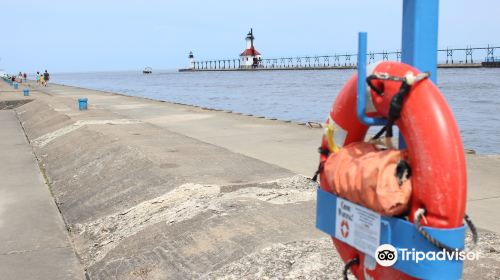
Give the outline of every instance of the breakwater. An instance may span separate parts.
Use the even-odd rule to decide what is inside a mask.
[[[239,59],[224,59],[193,61],[190,67],[178,70],[181,71],[244,71],[275,70],[330,70],[355,69],[357,64],[357,53],[348,53],[344,54],[324,55],[269,58],[261,58],[251,67],[245,67]],[[438,68],[468,68],[497,67],[500,61],[500,57],[494,55],[500,51],[500,46],[489,46],[482,47],[450,48],[438,49]],[[401,61],[401,51],[384,51],[380,52],[371,52],[367,53],[367,60],[369,64],[380,60],[385,61],[390,60],[397,61]]]
[[[70,234],[75,249],[90,279],[154,279],[289,278],[314,279],[340,276],[343,266],[328,237],[314,228],[315,185],[299,174],[309,174],[317,168],[318,155],[316,149],[323,131],[298,124],[203,108],[74,87],[51,85],[47,88],[31,87],[30,102],[15,108],[13,112],[22,126],[37,158]],[[494,215],[488,214],[497,211],[498,189],[496,185],[500,160],[496,157],[468,155],[469,201],[467,211],[481,229],[479,248],[482,258],[478,263],[466,262],[463,278],[499,275],[500,257],[494,249],[500,246],[500,225]],[[23,100],[22,90],[1,89],[0,100]],[[76,100],[82,97],[89,98],[89,111],[79,111]]]
[[[323,122],[332,102],[344,84],[356,72],[353,70],[334,70],[330,71],[305,71],[239,72],[201,72],[197,73],[168,71],[156,71],[148,76],[137,72],[111,72],[55,74],[53,79],[60,83],[154,99],[261,116],[285,121],[304,122]],[[437,73],[438,84],[454,113],[461,131],[465,147],[475,150],[479,154],[500,154],[500,123],[494,119],[495,113],[500,104],[500,95],[496,94],[500,85],[500,68],[448,69],[440,68]]]

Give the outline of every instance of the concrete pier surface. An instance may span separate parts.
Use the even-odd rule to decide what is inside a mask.
[[[0,104],[6,100],[34,100],[16,108],[0,112],[17,117],[38,159],[66,225],[80,261],[90,279],[252,279],[267,278],[340,279],[343,266],[328,237],[314,228],[315,185],[302,175],[312,175],[317,166],[318,156],[317,151],[322,131],[293,123],[157,101],[92,90],[56,85],[40,88],[33,85],[29,97],[24,97],[21,90],[16,91],[0,83]],[[496,218],[500,211],[500,157],[468,155],[469,192],[468,197],[468,212],[480,230],[480,260],[465,263],[464,278],[494,279],[500,277],[500,221]],[[76,100],[82,97],[89,98],[89,111],[79,111]],[[31,267],[27,264],[18,264],[26,269]],[[13,230],[22,230],[14,223]]]
[[[31,146],[27,141],[15,113],[11,110],[0,110],[0,234],[0,279],[84,279],[84,270],[73,250],[68,233],[59,212],[39,170],[38,165],[33,155]]]

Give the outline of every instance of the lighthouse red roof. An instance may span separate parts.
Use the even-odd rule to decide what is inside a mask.
[[[241,56],[254,56],[261,55],[260,52],[259,52],[253,47],[248,49],[247,49],[243,51],[240,55]]]

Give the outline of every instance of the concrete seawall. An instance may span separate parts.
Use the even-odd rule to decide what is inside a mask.
[[[32,87],[31,102],[12,106],[30,142],[68,229],[76,251],[90,279],[224,279],[289,278],[318,279],[339,278],[343,266],[328,237],[314,228],[315,186],[301,174],[310,175],[316,168],[318,156],[316,152],[322,131],[296,124],[237,114],[65,86],[51,85],[47,88]],[[494,278],[500,276],[500,223],[496,217],[500,212],[500,188],[496,185],[499,180],[500,157],[468,155],[469,195],[468,212],[481,229],[480,262],[466,264],[465,277]],[[26,100],[21,91],[12,91],[3,84],[1,88],[0,103],[6,100]],[[76,101],[78,97],[89,97],[89,111],[77,111]]]

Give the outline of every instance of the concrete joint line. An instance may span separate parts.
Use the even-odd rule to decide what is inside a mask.
[[[54,247],[37,249],[26,250],[12,251],[4,253],[0,253],[0,256],[15,255],[19,254],[23,254],[35,252],[50,250],[59,249],[70,248],[70,246],[58,246]],[[72,250],[74,249],[72,248],[71,248]]]
[[[54,140],[86,125],[111,125],[132,124],[141,123],[141,120],[127,119],[114,119],[112,120],[81,120],[77,121],[73,124],[59,129],[55,131],[48,133],[37,138],[32,141],[33,145],[41,148],[45,146]]]
[[[469,202],[481,201],[493,199],[500,198],[500,196],[492,196],[490,197],[486,197],[474,199],[471,199],[466,202]]]

